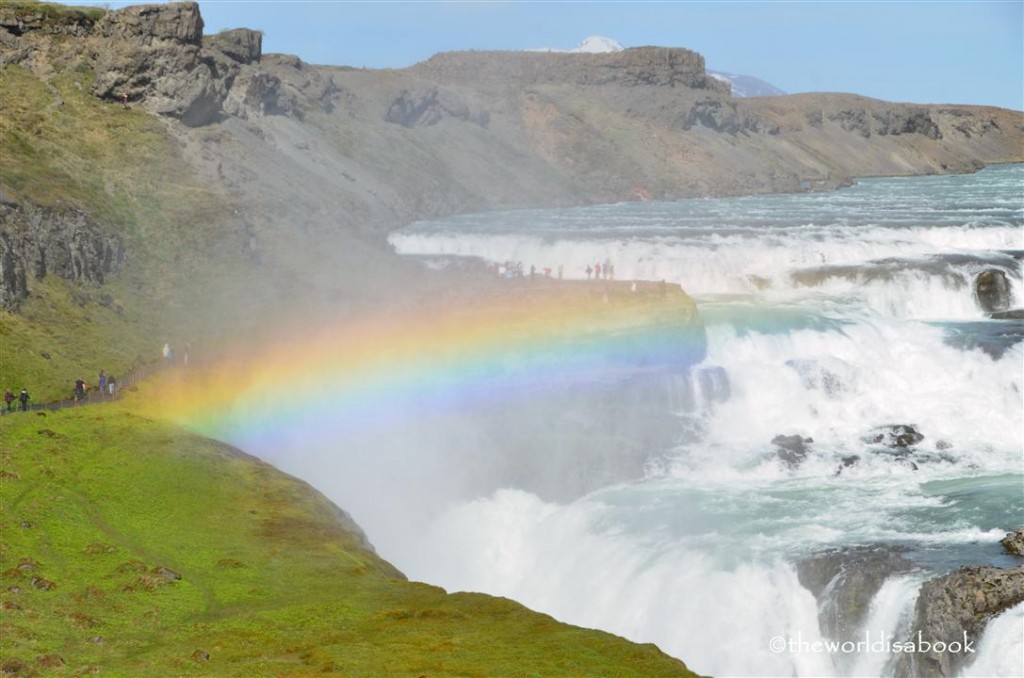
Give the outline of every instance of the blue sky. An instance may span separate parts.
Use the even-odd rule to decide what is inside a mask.
[[[307,62],[372,68],[405,67],[441,51],[475,49],[571,48],[589,35],[609,36],[627,47],[653,45],[690,48],[704,54],[708,68],[759,77],[788,92],[825,91],[850,92],[892,101],[996,105],[1020,110],[1024,107],[1024,0],[955,2],[938,1],[796,2],[382,2],[199,0],[208,33],[240,26],[264,31],[264,51],[296,54]],[[106,3],[115,7],[134,3]]]

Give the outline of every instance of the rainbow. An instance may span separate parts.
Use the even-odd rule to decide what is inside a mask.
[[[269,437],[285,416],[291,425],[330,426],[350,428],[392,426],[397,418],[433,417],[439,414],[497,406],[575,384],[611,382],[645,372],[686,369],[705,357],[704,330],[692,301],[676,287],[670,295],[634,291],[625,284],[590,286],[554,282],[520,287],[409,312],[385,312],[332,324],[219,359],[213,365],[172,371],[142,406],[147,414],[175,420],[207,435],[238,442]]]

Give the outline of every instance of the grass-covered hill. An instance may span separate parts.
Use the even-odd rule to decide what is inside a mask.
[[[84,90],[92,74],[74,71],[55,75],[46,82],[18,65],[0,70],[0,143],[4,160],[0,184],[6,204],[31,204],[44,214],[83,213],[96,230],[121,242],[126,252],[124,265],[98,285],[95,281],[50,275],[40,279],[28,272],[29,295],[15,308],[0,310],[0,387],[29,388],[37,402],[69,395],[73,380],[81,375],[91,382],[100,368],[120,374],[138,358],[155,356],[164,340],[194,331],[205,321],[202,304],[196,303],[214,285],[226,294],[238,256],[220,256],[234,236],[219,230],[231,203],[202,183],[185,164],[161,121],[144,112],[106,105]],[[9,239],[28,237],[22,224],[7,222]]]
[[[236,450],[133,413],[129,404],[0,417],[0,667],[7,675],[59,675],[162,676],[177,675],[254,676],[342,675],[351,676],[689,676],[686,668],[651,645],[635,645],[612,635],[562,624],[511,601],[478,594],[448,594],[436,587],[410,582],[362,545],[365,539],[337,508],[306,484]]]

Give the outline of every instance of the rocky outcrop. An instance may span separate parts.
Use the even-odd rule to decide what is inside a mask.
[[[128,102],[141,102],[148,110],[180,119],[185,125],[196,126],[211,122],[219,114],[233,75],[217,68],[217,60],[202,51],[202,20],[196,3],[173,3],[165,5],[142,5],[108,13],[97,25],[94,33],[112,42],[109,48],[97,51],[95,65],[97,77],[92,89],[93,93],[101,98],[118,101],[127,95]]]
[[[413,91],[405,90],[390,104],[385,115],[385,121],[408,127],[435,125],[445,118],[451,118],[463,121],[470,121],[485,127],[489,121],[490,115],[485,111],[472,111],[466,101],[456,93],[435,88],[421,88]]]
[[[626,87],[652,86],[657,87],[680,87],[711,90],[728,95],[730,86],[706,75],[703,56],[695,52],[679,48],[641,47],[609,53],[498,52],[490,51],[440,53],[408,70],[437,82],[448,83],[511,86],[521,87],[548,84],[563,84],[588,86],[615,85]]]
[[[797,563],[797,572],[800,583],[814,595],[818,602],[820,627],[823,634],[831,639],[846,640],[852,638],[866,618],[872,599],[887,579],[895,574],[904,573],[913,569],[912,563],[903,556],[901,550],[894,547],[881,545],[843,548],[819,553]]]
[[[1004,271],[997,268],[990,268],[978,274],[974,282],[974,292],[978,305],[987,313],[1000,313],[1009,309],[1012,301],[1012,293],[1009,281]]]
[[[94,28],[104,38],[147,44],[166,42],[199,46],[202,39],[203,21],[201,17],[198,4],[193,2],[185,2],[162,5],[144,5],[130,6],[120,10],[106,13]]]
[[[915,608],[914,619],[908,641],[919,644],[923,641],[930,644],[931,651],[902,654],[897,658],[895,675],[912,675],[924,678],[954,676],[975,654],[964,650],[967,643],[977,643],[988,621],[999,613],[1024,601],[1024,567],[1005,569],[987,566],[970,566],[929,581],[922,586]]]
[[[202,45],[206,50],[219,52],[228,58],[240,64],[251,64],[259,62],[262,54],[262,34],[258,31],[242,28],[224,31],[204,39]]]
[[[277,80],[257,71],[262,51],[262,34],[248,29],[233,29],[204,39],[202,18],[197,3],[185,2],[156,5],[138,5],[115,11],[88,12],[69,9],[36,10],[29,6],[0,7],[0,32],[0,40],[6,61],[38,66],[52,59],[33,59],[37,52],[86,60],[96,76],[91,92],[102,99],[139,105],[155,113],[177,118],[190,127],[211,123],[225,113],[224,107],[237,81],[242,91],[235,93],[227,112],[242,117],[276,112]],[[40,34],[56,34],[78,37],[82,41],[76,46],[37,39]]]
[[[97,285],[102,284],[107,276],[119,272],[124,265],[125,253],[122,242],[116,237],[106,234],[83,213],[73,210],[44,209],[28,204],[20,204],[8,201],[0,204],[0,308],[13,309],[29,294],[28,283],[30,276],[39,279],[52,275],[76,282]]]
[[[777,435],[771,440],[772,444],[777,446],[777,456],[788,468],[795,468],[801,464],[806,457],[808,450],[807,445],[813,443],[813,439],[801,437],[800,435]]]
[[[1024,527],[1020,527],[1006,534],[1004,538],[999,541],[1009,553],[1020,556],[1024,556]]]
[[[717,98],[708,98],[695,103],[682,118],[679,124],[682,129],[687,130],[691,129],[698,124],[716,132],[733,135],[745,131],[756,133],[778,134],[780,130],[778,124],[767,122],[756,116],[746,112],[739,111],[735,103],[727,99]]]
[[[927,110],[921,107],[914,107],[910,108],[894,108],[873,112],[874,123],[873,130],[875,134],[881,135],[920,134],[931,139],[939,139],[942,135],[938,126],[929,114]]]
[[[892,449],[904,449],[912,447],[924,440],[925,436],[918,431],[913,425],[895,424],[875,428],[862,438],[862,442],[869,444],[879,444]]]
[[[101,8],[64,8],[56,9],[52,6],[47,6],[40,3],[33,6],[27,3],[19,5],[0,4],[0,35],[20,36],[34,32],[44,33],[49,35],[81,37],[89,34],[95,25],[107,12]]]
[[[838,124],[843,130],[857,133],[864,138],[870,138],[873,134],[881,136],[894,136],[906,134],[919,134],[933,140],[942,139],[942,133],[939,126],[931,116],[927,108],[918,106],[895,106],[882,109],[869,110],[865,108],[851,108],[828,112],[827,119]],[[822,123],[822,114],[816,113],[806,118],[810,125],[820,128]]]

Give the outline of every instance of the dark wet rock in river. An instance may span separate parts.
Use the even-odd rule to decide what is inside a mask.
[[[1024,527],[1020,527],[1008,533],[1000,542],[1009,553],[1019,556],[1024,556]]]
[[[841,462],[834,475],[840,475],[844,469],[854,467],[860,462],[860,455],[849,455],[841,458]]]
[[[972,643],[975,649],[988,621],[1000,613],[1024,601],[1024,567],[1005,569],[988,566],[968,566],[926,582],[921,588],[915,608],[913,623],[908,641],[916,643],[927,642],[932,646],[931,651],[901,654],[896,661],[895,676],[911,675],[925,678],[954,676],[976,655],[963,649],[963,644]],[[935,649],[937,643],[945,644]]]
[[[914,446],[926,438],[913,425],[901,424],[894,424],[877,427],[861,438],[863,442],[869,444],[880,444],[893,449],[904,449]]]
[[[914,565],[902,555],[902,548],[883,545],[873,545],[841,548],[822,552],[797,562],[797,572],[800,583],[812,593],[818,602],[819,624],[823,634],[831,639],[844,640],[851,639],[865,619],[872,600],[886,580],[893,575],[909,571]]]
[[[798,435],[778,435],[773,438],[771,442],[778,447],[777,451],[777,455],[780,460],[790,468],[794,468],[798,466],[803,462],[807,455],[808,451],[807,445],[813,443],[813,439],[809,437],[805,438]]]
[[[996,268],[990,268],[982,272],[975,278],[974,285],[975,297],[980,307],[987,313],[994,313],[1006,311],[1010,308],[1012,297],[1011,286],[1004,271]]]

